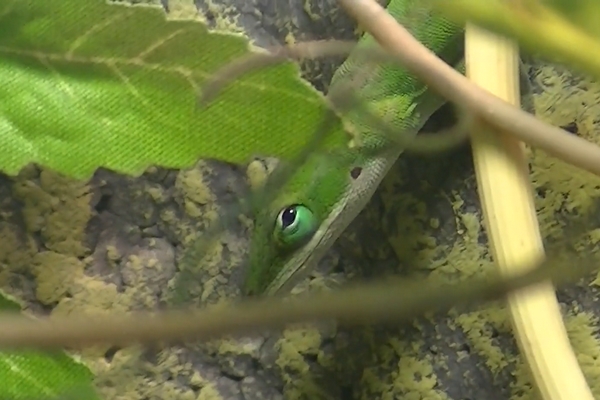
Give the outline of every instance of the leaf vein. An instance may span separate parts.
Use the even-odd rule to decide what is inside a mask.
[[[67,81],[63,78],[62,74],[46,59],[38,57],[39,62],[43,64],[57,79],[60,83],[59,87],[71,97],[75,98],[75,93],[71,90],[70,86]]]
[[[114,63],[115,65],[136,66],[163,73],[182,75],[190,83],[190,77],[196,74],[204,80],[210,78],[211,74],[201,70],[195,70],[182,66],[166,66],[156,63],[148,63],[138,58],[130,59],[119,58],[89,57],[81,57],[73,55],[68,61],[77,63],[102,65],[106,66],[110,63]],[[302,95],[295,92],[281,89],[276,87],[263,85],[240,80],[233,84],[241,86],[240,87],[281,94],[294,98],[298,98],[310,103],[317,104],[322,104],[317,99]],[[0,52],[49,60],[50,61],[65,61],[65,56],[61,54],[27,50],[19,50],[3,46],[0,46]],[[196,85],[192,85],[192,89],[196,89]]]
[[[111,25],[115,22],[131,14],[130,12],[128,13],[122,13],[114,16],[96,24],[92,26],[92,27],[75,39],[73,41],[70,47],[65,56],[66,60],[71,60],[74,56],[75,51],[79,48],[95,33]]]
[[[163,114],[160,108],[161,107],[157,107],[151,103],[147,101],[147,100],[130,81],[129,77],[122,73],[117,64],[112,62],[107,64],[111,69],[121,80],[128,90],[146,107],[153,113],[157,115]],[[180,126],[175,124],[169,123],[169,126],[174,129],[182,128]],[[163,121],[171,121],[168,118]]]
[[[15,363],[8,357],[2,357],[1,360],[8,366],[11,371],[18,375],[22,376],[25,380],[29,381],[32,385],[38,388],[43,391],[46,395],[55,396],[58,394],[47,386],[41,384],[24,371]]]
[[[184,32],[188,31],[188,29],[180,29],[167,36],[167,37],[157,41],[149,46],[148,48],[139,53],[136,57],[138,59],[142,61],[149,55],[154,51],[161,46],[165,44],[172,39],[177,36]]]

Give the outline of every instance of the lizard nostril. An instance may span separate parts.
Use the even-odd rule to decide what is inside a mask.
[[[350,174],[353,179],[357,179],[360,175],[362,171],[362,168],[360,167],[356,167],[351,170]]]

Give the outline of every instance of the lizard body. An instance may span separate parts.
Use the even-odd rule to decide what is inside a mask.
[[[384,177],[400,155],[404,148],[375,130],[363,121],[357,113],[349,111],[343,115],[333,141],[328,142],[328,147],[315,152],[294,174],[284,186],[281,194],[269,206],[256,211],[250,251],[250,267],[244,289],[247,294],[274,294],[288,291],[310,272],[344,230],[366,205]],[[446,102],[423,83],[398,66],[390,65],[373,66],[357,60],[352,52],[333,77],[329,93],[336,90],[337,85],[348,80],[365,68],[368,79],[357,88],[360,99],[365,102],[369,110],[404,134],[414,136],[432,114]],[[388,12],[410,30],[413,35],[449,64],[461,69],[463,54],[463,28],[433,13],[418,0],[392,0],[387,8]],[[375,46],[375,41],[368,33],[359,42],[358,46]],[[352,148],[348,145],[348,133],[360,142],[360,146]]]

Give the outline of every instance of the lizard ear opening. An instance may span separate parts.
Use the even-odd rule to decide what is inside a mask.
[[[287,249],[292,248],[296,248],[307,242],[314,234],[318,227],[317,219],[313,212],[307,207],[301,204],[293,204],[282,208],[277,216],[274,232],[275,241],[278,245]]]

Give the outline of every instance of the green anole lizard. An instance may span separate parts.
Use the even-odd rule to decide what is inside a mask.
[[[341,138],[334,151],[316,152],[295,172],[271,206],[256,211],[250,251],[250,267],[244,289],[247,294],[264,294],[271,295],[288,291],[310,272],[349,224],[360,212],[370,199],[381,181],[405,148],[367,125],[353,112],[348,112],[342,116],[343,126],[339,127],[352,135],[360,145],[351,147],[343,135],[336,135]],[[361,68],[368,68],[366,82],[358,88],[358,97],[367,104],[369,110],[404,134],[414,136],[432,114],[446,102],[423,83],[398,66],[388,65],[368,66],[356,61],[356,54],[351,54],[333,77],[329,93],[333,93],[340,84],[363,72]],[[411,31],[413,35],[446,62],[463,72],[463,28],[433,13],[418,0],[392,0],[386,10]],[[375,46],[375,40],[367,34],[359,41],[359,46]]]

